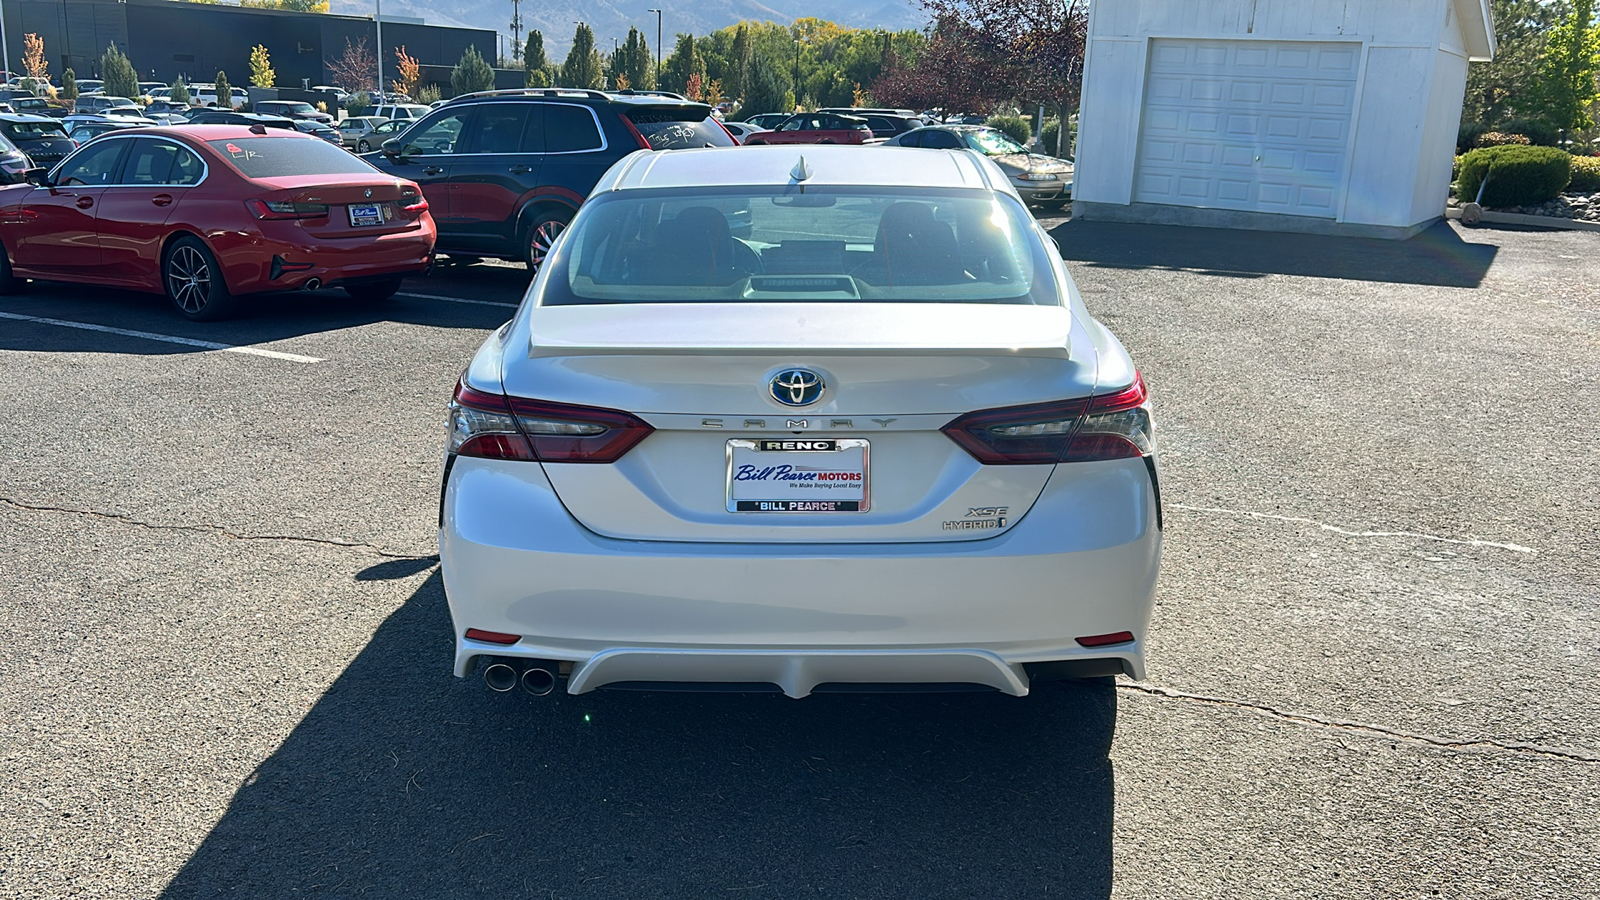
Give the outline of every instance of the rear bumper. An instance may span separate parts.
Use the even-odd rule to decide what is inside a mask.
[[[1109,661],[1136,679],[1144,675],[1143,646],[1153,604],[1161,547],[1154,493],[1141,460],[1081,464],[1137,467],[1142,475],[1133,530],[1099,539],[1081,537],[1095,510],[1073,509],[1071,490],[1045,491],[1024,519],[1003,535],[980,541],[891,544],[753,544],[626,541],[601,537],[583,528],[565,511],[537,464],[459,459],[446,486],[440,542],[443,576],[456,634],[455,675],[465,676],[479,655],[571,662],[568,689],[575,693],[618,682],[768,682],[797,697],[824,683],[972,683],[1025,695],[1033,663]],[[510,647],[467,640],[467,628],[521,635]],[[1076,638],[1131,631],[1133,642],[1087,649]]]
[[[360,283],[421,273],[431,265],[436,235],[430,218],[424,226],[413,230],[370,237],[316,241],[274,239],[276,235],[266,235],[259,244],[226,265],[228,287],[234,294],[243,294],[301,289],[314,278],[323,286]]]

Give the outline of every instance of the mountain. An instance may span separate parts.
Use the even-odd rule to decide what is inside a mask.
[[[566,57],[578,21],[586,22],[595,32],[597,48],[605,52],[616,41],[625,41],[629,26],[638,27],[653,47],[656,41],[656,14],[645,10],[658,6],[666,10],[661,24],[666,53],[670,54],[676,33],[691,33],[700,36],[743,20],[774,21],[784,25],[807,15],[849,27],[894,30],[923,27],[929,20],[918,0],[705,0],[675,8],[658,0],[549,0],[545,2],[526,0],[519,5],[524,31],[535,27],[543,33],[547,55],[558,64]],[[511,0],[383,0],[384,16],[421,18],[429,24],[494,30],[505,36],[499,51],[509,56]],[[369,17],[374,11],[374,0],[331,0],[331,13]]]

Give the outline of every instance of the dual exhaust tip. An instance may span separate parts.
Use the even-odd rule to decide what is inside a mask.
[[[491,690],[501,693],[508,692],[520,685],[526,693],[535,696],[546,696],[554,690],[557,680],[556,669],[554,663],[536,662],[519,671],[519,666],[501,659],[492,663],[484,669],[484,682]]]

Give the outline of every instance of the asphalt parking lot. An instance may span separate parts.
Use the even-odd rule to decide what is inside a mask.
[[[1168,544],[1150,648],[1150,681],[1048,686],[1023,699],[989,695],[811,696],[598,693],[537,699],[451,678],[449,623],[434,554],[443,404],[472,349],[510,314],[527,280],[520,265],[443,266],[382,305],[354,306],[339,292],[291,295],[223,324],[184,323],[158,297],[47,284],[0,301],[0,753],[0,897],[1120,897],[1581,898],[1600,885],[1600,453],[1600,234],[1440,226],[1402,243],[1052,221],[1087,302],[1139,359],[1157,404]]]

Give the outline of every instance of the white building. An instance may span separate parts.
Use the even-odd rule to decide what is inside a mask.
[[[1073,203],[1074,218],[1409,238],[1444,213],[1469,61],[1487,61],[1495,49],[1488,0],[1094,0],[1090,12]]]

